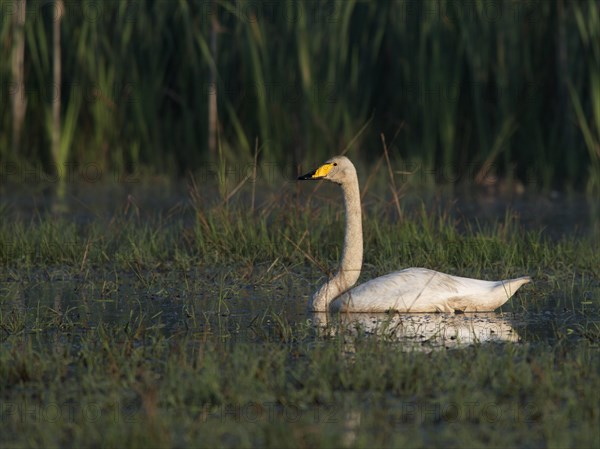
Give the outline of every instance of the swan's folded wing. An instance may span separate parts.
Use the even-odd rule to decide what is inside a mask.
[[[340,296],[335,305],[337,309],[344,311],[359,310],[363,311],[382,312],[393,310],[401,312],[452,312],[456,310],[469,310],[473,303],[478,303],[480,311],[489,307],[481,302],[503,281],[486,281],[453,276],[423,268],[410,268],[382,276],[362,284]]]

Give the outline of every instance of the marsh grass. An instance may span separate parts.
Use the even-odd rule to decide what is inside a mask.
[[[429,353],[405,352],[375,339],[355,336],[352,358],[344,354],[342,336],[320,341],[287,325],[288,333],[251,342],[200,337],[189,331],[168,337],[155,328],[135,332],[105,324],[85,332],[60,333],[49,340],[46,336],[15,336],[3,342],[0,354],[1,389],[3,397],[3,443],[13,446],[59,445],[73,447],[101,445],[152,446],[169,447],[182,445],[235,447],[262,444],[271,447],[406,445],[413,447],[454,444],[492,447],[533,445],[593,447],[598,441],[596,428],[599,350],[582,341],[575,343],[475,346],[462,350]]]
[[[197,201],[192,204],[197,220],[196,225],[175,215],[141,219],[125,212],[108,223],[95,222],[77,224],[59,216],[0,224],[0,261],[8,272],[13,269],[24,270],[48,266],[61,267],[72,273],[85,273],[86,269],[109,266],[135,273],[140,282],[147,282],[143,270],[185,269],[232,264],[239,268],[228,273],[234,280],[246,271],[238,269],[244,266],[252,273],[254,265],[266,271],[257,276],[268,276],[285,267],[312,265],[307,255],[319,263],[314,268],[334,266],[340,255],[343,232],[343,211],[335,197],[338,191],[306,196],[300,201],[292,195],[276,195],[253,213],[248,210],[245,199],[225,207],[210,207]],[[519,223],[518,216],[509,212],[502,220],[488,225],[459,218],[422,206],[401,219],[396,216],[393,203],[380,202],[374,205],[371,199],[364,220],[366,270],[387,271],[399,266],[429,266],[435,269],[467,271],[469,275],[490,274],[501,277],[523,271],[539,279],[547,272],[559,277],[573,274],[572,266],[578,274],[598,275],[598,248],[593,229],[590,236],[551,238],[542,231],[524,229]]]
[[[20,447],[58,446],[75,447],[113,446],[294,447],[455,446],[468,447],[549,446],[597,447],[600,410],[596,393],[600,387],[600,324],[599,248],[594,236],[549,238],[543,232],[526,230],[511,212],[493,225],[463,223],[445,211],[422,206],[398,215],[394,201],[374,185],[366,195],[364,280],[405,266],[423,266],[467,276],[497,278],[529,274],[535,283],[523,289],[501,310],[508,317],[533,316],[526,324],[516,324],[520,343],[478,343],[459,349],[427,346],[427,351],[410,350],[391,338],[333,324],[319,331],[304,312],[307,296],[338,262],[343,230],[343,212],[327,187],[303,193],[287,189],[264,197],[251,209],[242,189],[225,203],[198,188],[190,197],[194,221],[176,213],[148,217],[132,206],[120,208],[110,220],[75,223],[51,215],[0,223],[1,288],[0,293],[0,438],[3,446]]]

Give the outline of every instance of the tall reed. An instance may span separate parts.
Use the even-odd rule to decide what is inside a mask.
[[[369,162],[372,149],[379,149],[379,134],[387,135],[394,163],[421,171],[422,177],[440,182],[470,181],[488,172],[518,177],[525,183],[544,188],[573,186],[598,190],[598,102],[600,54],[598,43],[600,5],[594,0],[542,2],[425,0],[421,2],[397,0],[388,2],[287,0],[280,2],[238,0],[109,2],[26,1],[24,62],[21,81],[12,61],[18,57],[19,21],[15,19],[17,0],[3,0],[0,27],[1,126],[5,130],[20,128],[14,95],[26,93],[27,107],[17,155],[11,155],[16,133],[0,132],[0,157],[52,171],[56,164],[82,167],[89,162],[116,173],[143,171],[174,173],[205,169],[207,163],[218,163],[217,146],[229,165],[252,163],[256,138],[262,147],[259,162],[285,166],[290,175],[301,161],[320,159],[342,149],[371,116],[374,120],[350,153]],[[51,157],[51,130],[47,125],[47,111],[59,101],[65,159]],[[52,31],[59,9],[64,9],[60,26],[62,75],[59,99],[53,77]]]

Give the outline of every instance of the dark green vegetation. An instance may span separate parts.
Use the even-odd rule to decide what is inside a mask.
[[[551,346],[544,343],[503,347],[475,346],[455,352],[407,353],[391,344],[357,336],[353,354],[346,354],[339,338],[317,342],[295,327],[290,338],[275,334],[247,342],[205,335],[193,327],[174,335],[165,335],[154,327],[131,328],[104,324],[84,333],[65,330],[9,337],[2,345],[0,376],[2,392],[2,446],[51,447],[183,447],[392,447],[598,447],[598,396],[600,363],[597,349],[584,340],[570,346],[564,341]]]
[[[34,213],[18,214],[19,201],[0,204],[0,447],[378,447],[600,447],[600,230],[593,220],[556,237],[540,227],[524,227],[515,213],[486,224],[462,219],[447,205],[423,206],[410,195],[411,184],[451,183],[472,182],[502,191],[501,181],[517,178],[530,189],[587,189],[591,217],[599,213],[594,194],[600,190],[600,7],[597,1],[311,1],[82,1],[0,0],[0,190],[11,195],[7,182],[61,181],[57,204]],[[386,317],[378,335],[354,322],[333,322],[323,328],[304,312],[307,297],[340,257],[343,219],[338,191],[294,190],[284,182],[300,163],[312,165],[347,147],[358,165],[375,167],[363,181],[366,247],[363,280],[406,266],[423,266],[464,276],[497,279],[529,274],[534,280],[501,309],[488,333],[500,333],[505,342],[462,341],[417,335],[400,340]],[[191,207],[173,204],[153,214],[138,206],[135,195],[123,203],[98,193],[88,203],[73,195],[91,214],[85,220],[61,204],[77,181],[115,180],[134,190],[139,179],[188,172],[217,183],[216,189],[192,186]],[[386,138],[390,161],[368,159],[380,153],[382,133]],[[278,189],[259,194],[247,182],[258,180]],[[111,203],[110,216],[95,213],[96,199]],[[394,176],[411,182],[397,190]],[[475,317],[464,316],[465,326],[474,325]]]
[[[367,196],[365,272],[362,280],[405,266],[424,266],[466,276],[500,278],[529,274],[536,282],[523,288],[497,315],[512,322],[520,341],[512,343],[476,343],[456,349],[423,345],[424,352],[384,334],[375,336],[332,323],[333,332],[321,332],[313,327],[304,311],[305,302],[322,275],[315,263],[333,268],[339,255],[342,229],[340,205],[327,195],[272,194],[252,213],[243,201],[210,207],[197,189],[193,194],[194,220],[177,210],[147,218],[132,205],[116,213],[112,219],[78,223],[48,215],[0,223],[0,444],[4,447],[253,447],[598,447],[600,410],[600,249],[594,231],[579,238],[549,239],[543,231],[528,231],[510,214],[492,226],[465,225],[439,210],[424,208],[395,219],[395,208]],[[9,218],[14,212],[8,207],[2,211]]]
[[[17,1],[2,0],[0,14],[0,152],[2,176],[18,178],[33,168],[63,177],[86,170],[89,163],[106,173],[202,171],[206,163],[227,160],[245,164],[253,161],[256,139],[260,150],[260,165],[277,164],[294,173],[296,163],[322,159],[342,149],[365,123],[370,123],[358,143],[363,152],[352,156],[364,159],[379,147],[379,133],[386,134],[392,155],[401,160],[406,170],[433,173],[436,180],[478,180],[491,170],[543,189],[568,186],[600,190],[600,6],[596,0],[520,1],[515,0],[335,1],[110,1],[27,0],[26,14],[18,13]]]

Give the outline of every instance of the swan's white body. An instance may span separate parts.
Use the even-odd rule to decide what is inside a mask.
[[[344,293],[332,302],[331,309],[335,311],[358,311],[381,312],[391,311],[406,312],[479,312],[495,310],[507,301],[521,285],[530,281],[527,277],[503,281],[487,281],[454,276],[423,268],[409,268],[382,276],[362,284]]]
[[[338,272],[328,281],[318,289],[309,302],[309,309],[318,312],[328,311],[359,312],[384,312],[388,311],[407,312],[479,312],[492,311],[504,304],[523,284],[530,282],[530,277],[524,277],[500,281],[486,281],[453,276],[423,268],[409,268],[382,276],[351,289],[358,279],[362,265],[363,250],[361,209],[358,179],[355,168],[349,159],[342,155],[331,159],[316,170],[298,179],[323,179],[337,183],[342,187],[346,212],[346,225],[343,254]]]

